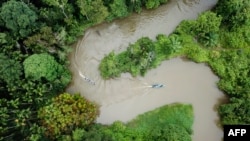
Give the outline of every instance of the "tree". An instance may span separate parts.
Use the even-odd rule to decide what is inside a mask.
[[[159,0],[146,0],[146,4],[145,4],[147,9],[152,9],[158,7],[160,4]]]
[[[250,112],[249,108],[250,106],[250,102],[249,97],[244,99],[234,98],[230,98],[230,103],[221,105],[219,109],[219,112],[222,118],[222,123],[225,124],[231,125],[232,124],[250,124],[250,118],[249,120]]]
[[[156,47],[157,54],[159,55],[163,54],[165,56],[164,59],[169,57],[175,53],[177,53],[182,47],[182,42],[180,40],[179,36],[177,34],[173,34],[168,37],[166,35],[160,34],[155,38],[157,38]]]
[[[165,45],[167,46],[163,47],[165,51],[164,51],[166,55],[166,57],[168,57],[173,54],[179,51],[182,47],[182,46],[179,36],[175,34],[173,34],[169,36],[167,41]]]
[[[190,141],[192,140],[190,134],[181,126],[174,124],[170,124],[162,127],[157,127],[150,131],[153,131],[151,132],[150,132],[148,137],[145,139],[149,141],[153,140],[176,141]]]
[[[54,139],[64,134],[70,134],[72,130],[79,128],[84,128],[94,122],[98,114],[98,110],[96,105],[93,103],[82,97],[78,94],[76,94],[72,95],[68,93],[64,93],[52,99],[51,104],[50,104],[39,109],[38,114],[39,119],[40,117],[40,122],[42,125],[46,130],[46,135],[51,138]]]
[[[112,78],[112,77],[116,77],[120,76],[121,71],[120,71],[118,67],[118,63],[115,55],[114,52],[111,52],[111,53],[104,57],[104,58],[101,62],[99,66],[99,68],[101,72],[101,76],[105,79]]]
[[[141,0],[126,0],[126,4],[128,7],[128,11],[131,12],[136,11],[134,12],[140,13],[142,11],[143,1]]]
[[[38,19],[37,15],[28,5],[23,2],[16,1],[12,0],[5,2],[2,6],[0,10],[0,16],[4,24],[7,29],[11,30],[12,34],[15,36],[25,37],[29,35],[33,30],[36,25],[36,20]]]
[[[159,7],[160,4],[163,4],[169,1],[167,0],[145,0],[145,5],[147,9],[151,9]]]
[[[15,99],[9,100],[2,98],[0,100],[0,114],[1,118],[0,129],[0,140],[12,141],[19,140],[30,140],[34,141],[39,140],[43,140],[45,141],[46,139],[44,135],[45,128],[42,127],[37,124],[37,120],[38,120],[36,115],[37,111],[32,107],[27,108],[27,104],[21,103],[23,102],[18,100],[20,99]]]
[[[20,63],[21,62],[16,62],[16,61],[11,59],[4,55],[5,54],[0,53],[0,79],[3,79],[7,84],[12,85],[13,85],[13,83],[19,79],[22,74],[22,67]]]
[[[113,51],[107,56],[105,56],[100,65],[99,68],[101,72],[101,76],[105,79],[111,78],[114,77],[118,77],[123,72],[129,72],[134,76],[141,75],[145,75],[148,69],[154,68],[156,64],[159,64],[155,52],[155,45],[152,40],[147,37],[143,37],[133,44],[130,44],[126,51],[123,52],[117,55],[115,55]]]
[[[98,24],[104,21],[105,19],[108,15],[108,11],[107,6],[106,8],[103,4],[103,1],[101,0],[96,0],[92,1],[86,0],[77,0],[77,5],[80,9],[81,14],[84,16],[86,16],[87,20],[89,20],[93,23]]]
[[[28,37],[25,41],[24,39],[24,44],[34,53],[52,52],[55,52],[56,50],[55,45],[59,42],[57,42],[55,34],[53,32],[51,27],[44,26],[46,27],[40,27],[40,31],[33,35]]]
[[[85,133],[87,132],[83,129],[77,128],[72,132],[72,135],[73,141],[82,141]]]
[[[6,34],[4,33],[0,33],[0,45],[6,44],[7,42],[6,38]]]
[[[233,30],[234,31],[225,31],[221,32],[220,37],[221,35],[221,41],[224,48],[238,49],[241,48],[248,48],[248,47],[250,44],[250,33],[249,26],[242,26],[238,28]]]
[[[138,71],[140,75],[145,75],[146,71],[151,68],[152,68],[154,63],[156,59],[155,52],[155,45],[152,40],[147,37],[143,37],[133,44],[130,44],[127,50],[130,60],[130,61],[126,64],[131,66],[129,71],[130,71],[133,76],[134,76],[138,75]]]
[[[206,12],[205,12],[200,15],[199,16],[195,23],[194,22],[193,29],[196,34],[216,33],[220,32],[219,31],[220,26],[222,18],[221,16],[217,16],[217,14],[213,12],[209,11],[208,11]]]
[[[76,15],[78,14],[73,12],[75,12],[75,9],[72,2],[67,0],[42,0],[40,1],[35,3],[39,3],[39,2],[42,3],[37,5],[42,5],[41,9],[40,7],[39,10],[39,19],[45,24],[53,28],[53,31],[55,31],[63,27],[67,27],[70,26],[75,19],[76,16],[73,15],[76,14]]]
[[[223,23],[226,23],[224,24],[230,28],[228,29],[235,29],[242,26],[249,26],[250,24],[250,1],[248,0],[219,0],[219,1],[215,8],[217,13],[223,17]]]
[[[42,0],[44,3],[50,6],[52,6],[61,10],[61,12],[65,17],[67,20],[69,17],[69,13],[73,12],[72,11],[72,10],[68,2],[68,0]]]
[[[108,21],[112,21],[115,18],[119,18],[127,16],[129,14],[128,11],[128,10],[125,0],[114,0],[114,1],[109,3],[109,6],[108,4],[110,14],[109,15],[107,18]]]
[[[56,61],[53,57],[48,54],[44,53],[42,54],[34,54],[25,59],[23,63],[24,67],[25,77],[34,80],[40,80],[43,78],[49,81],[53,81],[60,76],[63,72],[63,67],[59,64]]]
[[[67,54],[71,51],[71,48],[65,45],[65,39],[67,35],[67,34],[64,28],[62,28],[56,32],[53,32],[52,27],[45,26],[40,28],[39,32],[33,35],[28,37],[23,43],[25,44],[26,48],[32,51],[32,53],[42,53],[47,52],[58,56],[55,57],[58,57],[60,60],[61,61],[65,62],[67,58]]]
[[[206,12],[205,12],[198,17],[198,18],[192,26],[192,29],[195,35],[198,39],[199,42],[206,46],[211,47],[215,46],[218,40],[218,35],[219,29],[221,22],[222,18],[221,16],[217,16],[217,14],[210,11]]]

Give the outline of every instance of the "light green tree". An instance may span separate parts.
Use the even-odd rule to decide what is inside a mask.
[[[219,31],[220,26],[222,18],[222,17],[217,15],[216,13],[209,11],[202,13],[198,18],[194,24],[193,27],[194,32],[197,34],[203,34],[214,33],[218,33]]]
[[[110,21],[114,19],[114,18],[118,18],[127,16],[129,14],[128,12],[128,8],[126,4],[125,0],[115,0],[111,3],[109,3],[109,11],[110,13],[108,17],[107,16],[108,21]]]
[[[108,54],[108,55],[104,57],[99,66],[99,68],[101,72],[101,76],[105,79],[116,77],[120,76],[121,72],[118,67],[118,64],[115,53],[112,50],[112,52]]]
[[[165,3],[169,1],[167,0],[145,0],[145,5],[147,9],[151,9],[159,7],[160,5]]]
[[[222,17],[217,15],[216,13],[209,11],[206,12],[200,15],[193,25],[192,28],[193,31],[195,35],[198,39],[199,42],[203,44],[203,45],[208,47],[212,47],[216,46],[219,38],[219,29],[221,24],[222,18]]]
[[[48,54],[44,53],[42,54],[34,54],[25,59],[23,63],[24,67],[25,77],[28,78],[35,80],[41,80],[41,78],[44,78],[49,81],[53,81],[60,76],[63,72],[63,67],[59,64],[58,64],[54,58]]]
[[[87,20],[91,20],[90,21],[97,24],[103,22],[108,15],[108,11],[106,7],[103,5],[103,1],[101,0],[96,0],[92,1],[86,0],[77,0],[77,5],[80,9],[81,14],[84,16],[86,16]]]
[[[147,9],[150,9],[158,7],[160,4],[159,0],[146,0],[146,4],[145,4]]]

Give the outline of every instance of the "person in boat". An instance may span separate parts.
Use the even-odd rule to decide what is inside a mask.
[[[162,84],[154,84],[153,83],[152,88],[161,88],[165,86]]]

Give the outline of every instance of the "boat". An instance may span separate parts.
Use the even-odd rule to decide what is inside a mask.
[[[165,86],[162,84],[154,84],[150,87],[155,88],[161,88]]]

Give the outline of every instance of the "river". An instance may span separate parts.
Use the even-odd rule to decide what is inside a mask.
[[[100,115],[97,120],[98,123],[109,124],[116,120],[124,121],[125,122],[134,118],[139,114],[149,111],[161,106],[177,102],[186,103],[191,103],[194,109],[195,119],[193,127],[194,133],[192,137],[194,141],[205,141],[207,140],[218,141],[222,140],[223,134],[222,129],[217,126],[219,119],[216,109],[217,105],[226,98],[223,94],[217,87],[216,83],[220,79],[212,73],[209,67],[204,64],[199,64],[189,61],[182,60],[181,58],[176,58],[163,62],[158,68],[150,70],[144,77],[133,77],[127,73],[122,74],[120,78],[108,80],[103,80],[100,76],[98,69],[98,65],[103,57],[113,50],[116,52],[120,52],[126,49],[129,44],[134,42],[140,38],[146,36],[155,39],[156,35],[161,33],[166,34],[170,34],[181,21],[185,19],[194,19],[201,12],[211,8],[216,4],[217,0],[172,0],[169,4],[161,6],[155,10],[144,11],[139,14],[133,14],[126,18],[114,21],[110,23],[106,23],[90,28],[85,32],[85,36],[78,41],[70,57],[71,64],[70,68],[73,73],[73,79],[67,91],[72,93],[79,92],[89,100],[94,101],[100,105]],[[155,83],[161,83],[167,86],[160,89],[153,89],[149,87]]]

